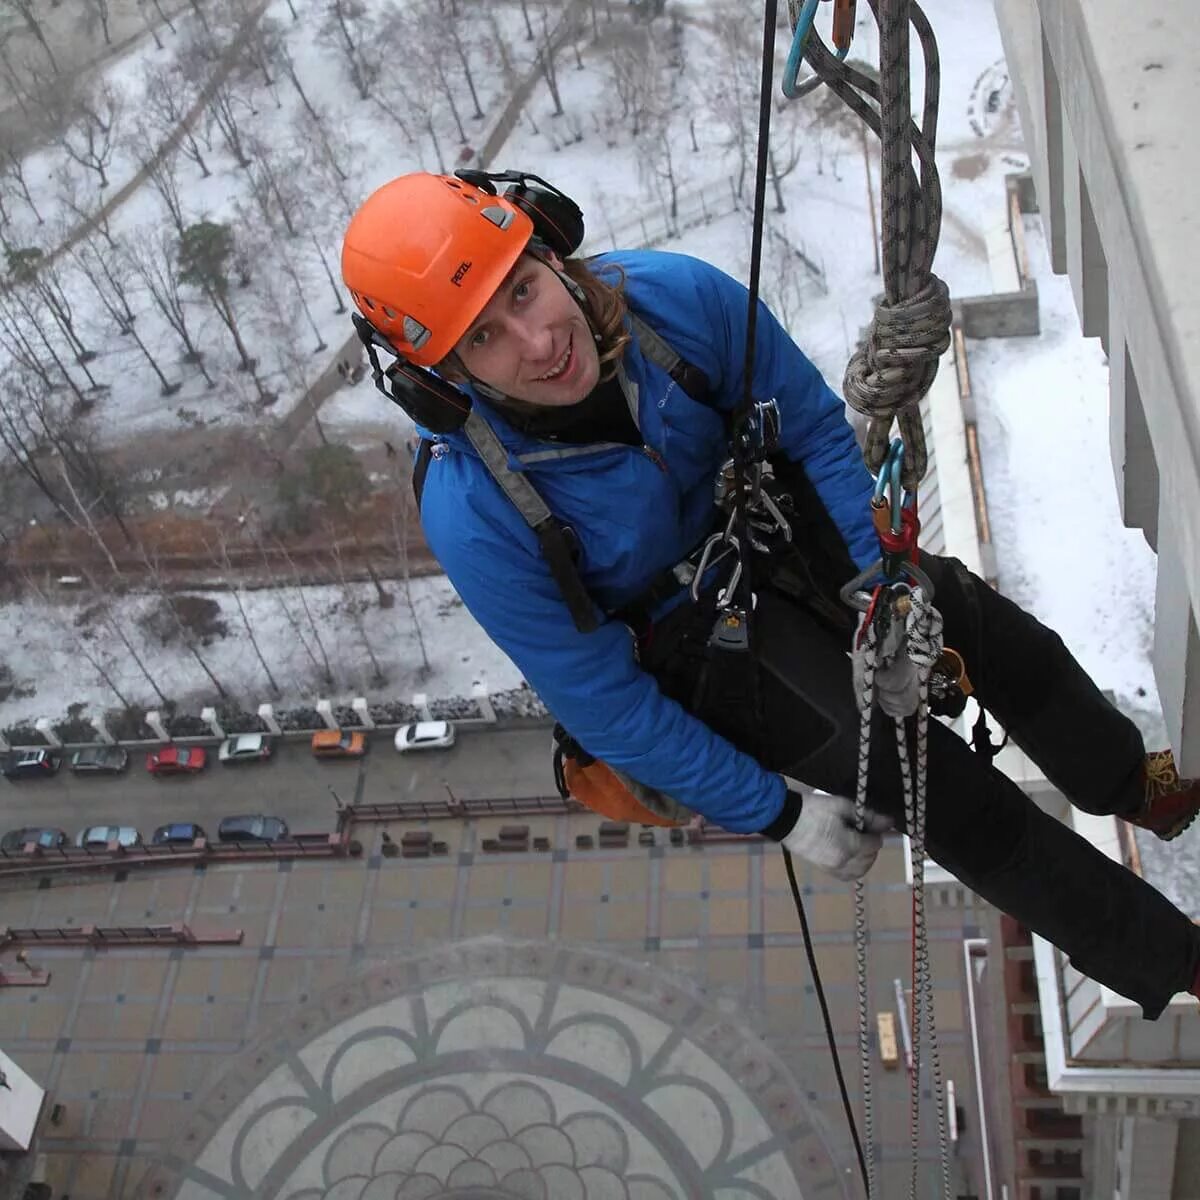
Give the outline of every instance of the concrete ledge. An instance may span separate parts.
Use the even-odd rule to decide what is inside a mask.
[[[955,304],[956,317],[966,336],[976,338],[1034,336],[1040,334],[1040,317],[1037,286],[1035,280],[1028,280],[1020,291],[992,295],[960,298]]]

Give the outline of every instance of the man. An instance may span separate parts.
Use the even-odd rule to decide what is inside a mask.
[[[534,176],[519,176],[502,197],[483,172],[462,178],[417,174],[394,180],[369,197],[350,224],[343,249],[343,276],[374,338],[400,357],[394,375],[432,437],[421,499],[426,539],[470,610],[587,753],[733,831],[758,832],[845,879],[869,870],[885,827],[904,824],[896,741],[882,724],[872,743],[868,828],[855,829],[851,804],[857,769],[858,722],[837,588],[879,555],[869,507],[872,486],[840,401],[765,307],[757,310],[752,394],[777,403],[781,427],[773,463],[790,496],[795,552],[763,564],[752,654],[714,655],[713,592],[723,581],[704,573],[698,604],[670,572],[690,562],[724,514],[714,508],[714,479],[729,454],[728,417],[741,398],[748,308],[744,287],[697,259],[643,250],[576,259],[583,221],[572,201]],[[978,893],[1066,950],[1078,968],[1137,1001],[1154,1018],[1177,990],[1199,989],[1200,931],[1155,890],[1041,811],[1007,778],[948,729],[934,722],[928,731],[927,844],[932,855]],[[1171,838],[1200,811],[1200,788],[1179,779],[1168,753],[1146,756],[1137,729],[1110,705],[1053,633],[954,562],[922,554],[951,643],[962,653],[979,697],[1073,804],[1092,812],[1113,813]],[[564,568],[544,534],[548,527],[569,531],[572,563]],[[574,577],[586,592],[585,612],[568,595]],[[684,362],[667,369],[658,337]],[[544,501],[555,523],[533,515]],[[789,778],[821,790],[803,795]]]

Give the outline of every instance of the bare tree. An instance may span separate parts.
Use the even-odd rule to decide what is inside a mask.
[[[111,659],[102,658],[98,648],[93,648],[91,643],[95,638],[94,632],[86,626],[81,629],[77,624],[66,619],[61,610],[29,570],[21,570],[22,585],[42,602],[43,608],[38,620],[55,630],[56,640],[68,645],[93,668],[100,679],[113,693],[124,709],[132,707],[131,703],[118,686],[113,675]]]
[[[42,48],[55,73],[59,74],[60,68],[35,13],[35,0],[0,0],[0,12],[6,11],[21,21],[26,29]]]
[[[29,319],[23,306],[17,303],[13,296],[0,291],[0,344],[22,370],[38,378],[47,387],[52,386],[52,374],[40,356],[35,335],[28,327]]]
[[[161,200],[172,227],[178,236],[182,236],[187,226],[183,205],[183,195],[179,180],[177,158],[172,152],[156,153],[152,143],[138,140],[140,144],[137,152],[143,173]]]
[[[195,633],[181,617],[179,609],[163,575],[157,555],[149,552],[142,546],[141,557],[160,599],[162,610],[171,620],[183,646],[191,655],[223,700],[230,698],[228,692],[210,667],[201,653]]]
[[[431,666],[423,633],[412,596],[410,565],[408,550],[412,511],[415,505],[411,490],[400,477],[399,471],[394,468],[393,473],[397,505],[392,509],[391,519],[393,534],[401,564],[404,597],[422,657],[422,679],[429,673]]]
[[[362,0],[330,0],[327,19],[321,31],[325,39],[339,50],[350,78],[361,100],[370,99],[372,86],[379,74],[380,64],[372,47],[373,33],[368,12]]]
[[[156,135],[143,141],[143,157],[148,157],[157,151],[155,143],[164,146],[168,138],[179,130],[178,150],[198,166],[203,177],[208,177],[210,173],[205,157],[191,124],[187,120],[194,97],[194,90],[184,72],[148,61],[143,74],[144,93],[141,111]]]
[[[107,559],[114,578],[120,578],[122,574],[114,557],[92,519],[90,506],[84,504],[72,482],[65,462],[60,462],[61,477],[80,519],[76,521],[72,519],[77,526],[86,530],[93,543],[100,549]]]
[[[343,598],[343,609],[350,618],[358,634],[362,646],[371,662],[373,670],[371,682],[376,687],[382,686],[386,681],[386,676],[375,653],[366,627],[364,613],[367,607],[366,603],[358,599],[346,573],[340,546],[334,530],[330,527],[329,531],[331,560],[341,586]]]
[[[300,201],[295,193],[296,183],[294,173],[289,173],[288,164],[280,159],[279,153],[267,141],[254,138],[247,143],[252,155],[249,178],[252,195],[266,225],[273,228],[280,219],[289,237],[297,237],[298,231],[292,210]]]
[[[39,247],[10,248],[5,254],[9,280],[18,290],[27,289],[39,298],[74,352],[76,362],[83,366],[90,381],[92,376],[86,370],[86,364],[96,358],[96,353],[86,346],[78,330],[72,306],[68,297],[61,268],[48,258]]]
[[[452,5],[448,10],[439,0],[424,0],[422,10],[418,10],[419,19],[426,25],[433,38],[451,52],[461,69],[458,73],[466,84],[471,98],[474,119],[478,120],[484,117],[473,76],[468,48],[472,44],[482,40],[469,23],[478,19],[478,11],[473,7],[467,14]]]
[[[81,571],[88,583],[91,591],[97,598],[94,608],[95,613],[118,639],[158,698],[161,705],[169,706],[170,702],[135,647],[119,617],[113,612],[112,597],[99,587],[94,576],[85,565]]]
[[[15,185],[26,205],[33,214],[39,226],[44,224],[44,219],[37,206],[29,187],[25,172],[25,147],[20,143],[12,130],[8,128],[0,128],[0,187]]]
[[[96,207],[93,195],[68,161],[60,161],[53,169],[52,174],[56,187],[55,198],[61,206],[72,214],[80,226],[90,227],[111,245],[115,244],[111,228],[111,214],[105,212],[104,206]],[[71,232],[65,228],[54,241],[68,240]]]
[[[542,36],[538,51],[538,65],[549,90],[554,103],[553,116],[561,116],[564,111],[559,90],[555,57],[557,50],[549,31],[549,20],[547,12],[543,8],[542,15]]]
[[[112,43],[110,27],[110,9],[109,0],[87,0],[88,8],[100,22],[104,39],[105,45],[109,47]]]
[[[275,550],[289,570],[296,593],[307,622],[307,634],[293,611],[289,609],[284,597],[284,588],[277,589],[276,596],[293,632],[326,686],[332,687],[335,681],[328,654],[320,635],[320,631],[313,615],[295,563],[282,542],[275,538]],[[275,577],[272,562],[261,539],[257,543],[261,555],[271,577]],[[319,652],[320,660],[316,657],[309,643],[309,637]]]
[[[106,169],[110,165],[117,142],[117,130],[123,107],[123,97],[115,85],[106,80],[98,84],[93,94],[77,97],[78,115],[57,141],[71,160],[98,174],[100,188],[107,187],[109,182]]]
[[[187,307],[182,295],[183,281],[176,254],[176,241],[169,231],[159,231],[131,239],[124,249],[129,265],[145,286],[155,306],[184,346],[184,361],[198,366],[209,387],[216,386],[204,365],[203,356],[193,339],[187,316]]]
[[[319,239],[316,235],[312,235],[312,242],[319,258],[336,300],[336,313],[340,315],[346,312],[346,308],[343,297],[343,291],[335,278]]]
[[[170,396],[181,390],[181,382],[168,379],[151,351],[137,331],[135,324],[136,318],[129,304],[130,269],[128,257],[116,254],[91,242],[84,242],[72,252],[72,259],[91,286],[94,293],[120,333],[131,338],[158,378],[162,397]]]
[[[69,520],[70,515],[43,468],[42,441],[37,430],[30,420],[29,410],[24,393],[35,386],[45,387],[42,382],[23,379],[18,373],[8,372],[0,381],[0,441],[21,473],[36,487],[62,517]]]
[[[237,107],[249,108],[247,102],[233,92],[227,82],[221,82],[213,91],[207,110],[210,118],[220,131],[230,152],[238,166],[244,169],[250,165],[244,146],[242,133],[238,124]]]
[[[162,49],[164,44],[158,31],[158,22],[166,24],[172,34],[176,32],[175,28],[168,15],[164,11],[159,0],[151,0],[148,7],[146,0],[137,0],[138,9],[146,28],[151,34],[157,49]],[[149,7],[153,7],[154,11],[157,16],[157,22],[151,15]]]
[[[242,337],[231,293],[230,271],[235,265],[235,243],[229,226],[202,221],[187,227],[179,241],[178,260],[181,280],[196,287],[206,298],[229,333],[238,353],[240,368],[251,375],[261,400],[265,402],[272,398],[264,389],[256,370],[256,360],[251,357]]]
[[[288,309],[286,317],[278,304],[278,283],[280,275],[289,281],[294,302],[298,303],[313,334],[316,342],[313,353],[319,353],[328,348],[307,301],[308,284],[301,273],[301,263],[292,246],[273,239],[269,253],[272,268],[270,285],[276,303],[269,305],[267,311],[279,314],[284,325],[291,327],[282,331],[288,341],[295,337],[294,313]]]
[[[744,191],[757,120],[758,96],[758,78],[754,66],[756,58],[756,28],[754,16],[735,0],[723,0],[715,6],[713,21],[717,52],[711,77],[715,84],[708,92],[708,110],[716,127],[724,132],[724,145],[738,154],[736,195],[740,199]]]
[[[222,580],[229,590],[235,602],[245,633],[264,672],[274,696],[279,698],[281,690],[265,658],[246,610],[238,579],[230,560],[227,540],[224,533],[218,533],[215,547],[209,546],[209,552],[222,570]]]
[[[12,352],[16,361],[50,387],[53,376],[43,362],[42,355],[52,364],[74,395],[78,403],[85,407],[91,403],[74,378],[58,349],[50,339],[38,303],[27,287],[10,286],[0,290],[0,343]]]

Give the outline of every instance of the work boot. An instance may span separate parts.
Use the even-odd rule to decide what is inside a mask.
[[[1184,831],[1200,813],[1200,781],[1180,778],[1172,752],[1168,749],[1147,754],[1143,765],[1144,803],[1138,814],[1127,818],[1132,823],[1153,833],[1162,840],[1172,840]]]

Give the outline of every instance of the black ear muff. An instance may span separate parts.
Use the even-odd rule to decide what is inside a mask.
[[[492,194],[497,194],[496,183],[508,183],[503,197],[529,216],[534,225],[534,237],[544,243],[560,257],[564,258],[575,253],[583,241],[585,228],[582,211],[570,197],[539,177],[528,173],[515,171],[493,172],[465,169],[454,172],[457,177]]]
[[[394,355],[396,350],[359,314],[351,314],[354,326],[366,349],[376,388],[404,411],[416,424],[433,434],[448,434],[462,428],[471,410],[471,399],[465,392],[432,372],[399,357],[385,369],[379,363],[378,350],[382,349]]]

